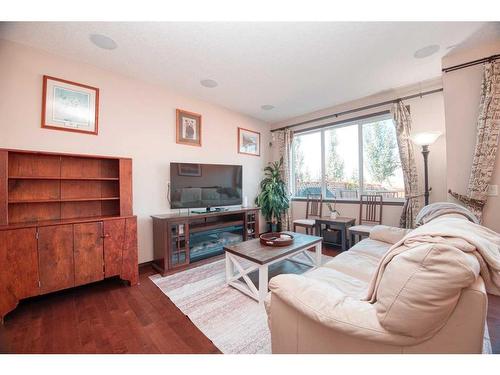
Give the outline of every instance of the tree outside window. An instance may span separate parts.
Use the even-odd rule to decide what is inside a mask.
[[[358,172],[359,164],[358,155],[358,135],[357,126],[347,126],[329,129],[324,131],[325,143],[325,192],[327,198],[351,199],[355,199],[359,196]]]
[[[403,197],[404,191],[404,186],[395,128],[392,120],[385,120],[363,125],[363,132],[364,172],[363,176],[364,184],[364,191],[368,193],[381,193],[387,198],[398,198]]]

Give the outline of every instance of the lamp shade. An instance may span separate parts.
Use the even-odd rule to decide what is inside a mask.
[[[426,132],[422,132],[416,133],[410,136],[410,138],[416,145],[423,146],[427,146],[433,144],[442,134],[441,132],[437,131],[430,131]]]

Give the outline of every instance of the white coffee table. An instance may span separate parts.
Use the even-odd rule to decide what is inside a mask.
[[[285,259],[292,259],[294,262],[312,267],[317,267],[321,265],[322,250],[322,238],[320,237],[291,232],[288,232],[294,236],[294,241],[291,245],[282,247],[276,247],[266,246],[260,243],[260,239],[255,239],[224,247],[226,263],[226,283],[262,304],[268,293],[268,270],[270,265]],[[252,281],[248,275],[258,269],[258,288]],[[303,254],[310,262],[305,262],[295,259],[299,254]],[[315,251],[314,256],[307,250],[314,246]]]

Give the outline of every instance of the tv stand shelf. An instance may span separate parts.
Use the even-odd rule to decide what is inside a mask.
[[[213,248],[213,256],[219,255],[224,241],[246,240],[258,237],[259,233],[259,208],[240,208],[202,213],[173,213],[152,216],[153,224],[154,259],[152,266],[165,276],[169,271],[187,268],[189,264],[199,260],[199,254],[203,254],[203,259],[210,256],[210,249]],[[199,239],[206,233],[206,238]],[[191,236],[196,237],[191,242]]]

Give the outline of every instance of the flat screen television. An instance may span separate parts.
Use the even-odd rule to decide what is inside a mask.
[[[202,164],[184,163],[171,162],[170,167],[170,202],[171,208],[205,208],[236,205],[242,205],[242,165],[236,165]]]

